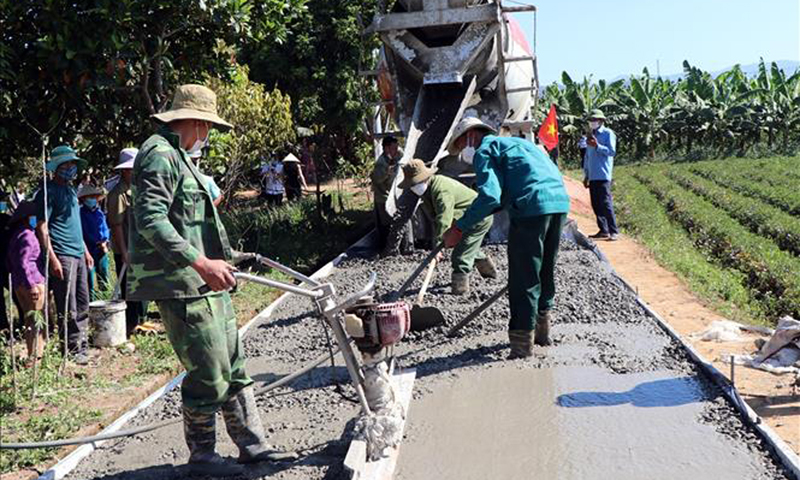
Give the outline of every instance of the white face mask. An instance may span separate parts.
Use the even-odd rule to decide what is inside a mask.
[[[597,129],[601,126],[601,122],[599,121],[591,121],[589,122],[591,130],[595,130]]]
[[[208,141],[208,134],[205,139],[200,139],[199,134],[199,129],[196,124],[196,139],[191,148],[187,152],[191,158],[199,158],[202,154],[202,150]]]
[[[412,186],[410,189],[412,192],[418,196],[421,196],[426,192],[428,184],[427,182],[423,182]]]
[[[473,164],[473,161],[476,151],[475,147],[467,146],[462,150],[461,155],[461,159],[468,164],[471,165]]]

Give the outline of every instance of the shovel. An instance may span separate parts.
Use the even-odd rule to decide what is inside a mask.
[[[444,249],[444,243],[439,243],[423,260],[417,267],[397,292],[390,297],[390,301],[395,301],[399,300],[427,266],[428,268],[424,281],[411,312],[411,329],[417,331],[434,327],[441,324],[445,321],[444,317],[440,310],[434,307],[422,307],[421,304],[435,269],[436,263],[435,259],[438,253]]]
[[[429,306],[428,307],[422,306],[423,300],[437,265],[437,261],[434,257],[429,266],[424,280],[411,311],[411,331],[419,331],[435,327],[444,323],[445,319],[442,313],[438,308]]]
[[[482,304],[465,317],[457,324],[451,328],[447,334],[448,337],[453,337],[460,330],[476,318],[508,291],[508,286],[504,286],[489,298]]]

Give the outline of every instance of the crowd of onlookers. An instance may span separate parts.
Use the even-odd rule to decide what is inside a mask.
[[[69,146],[59,146],[52,151],[46,165],[50,179],[40,184],[28,199],[19,191],[0,192],[0,252],[4,252],[0,261],[0,284],[9,294],[20,315],[15,322],[15,330],[23,332],[30,358],[41,357],[46,343],[44,310],[46,298],[54,305],[53,323],[57,324],[73,361],[79,364],[88,363],[88,315],[90,302],[116,295],[124,300],[126,288],[125,266],[129,263],[127,243],[133,166],[138,150],[134,148],[123,149],[110,179],[101,182],[87,172],[85,161]],[[315,182],[313,145],[304,147],[300,153],[302,160],[290,152],[260,165],[261,195],[269,205],[280,205],[285,197],[289,202],[299,198],[308,186],[306,177]],[[143,302],[127,302],[126,321],[129,336],[145,319],[148,306]],[[222,192],[211,176],[206,176],[206,186],[216,206],[223,200]],[[0,332],[11,328],[11,312],[4,301],[0,311]],[[109,270],[112,256],[119,284],[112,284]],[[45,268],[51,272],[47,281],[50,295],[46,291]]]
[[[110,258],[113,254],[119,286],[115,289],[123,299],[125,291],[124,267],[127,263],[127,236],[133,163],[138,151],[131,148],[122,150],[112,178],[101,186],[88,175],[79,178],[78,173],[86,170],[86,163],[70,146],[59,146],[52,151],[46,165],[51,178],[41,183],[29,199],[18,192],[3,193],[0,199],[0,251],[5,252],[0,267],[3,288],[8,290],[20,315],[14,329],[22,329],[30,358],[42,356],[46,340],[44,336],[48,320],[44,316],[45,302],[51,301],[55,308],[55,319],[73,362],[80,364],[88,363],[88,315],[90,302],[101,298],[109,299],[111,294]],[[126,321],[129,335],[144,319],[147,307],[140,302],[127,302]],[[0,311],[0,330],[10,329],[13,314],[4,303]],[[51,272],[46,281],[45,271]]]

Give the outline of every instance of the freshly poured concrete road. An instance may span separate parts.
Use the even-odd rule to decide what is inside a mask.
[[[449,295],[449,261],[442,262],[424,303],[443,309],[449,326],[409,335],[397,349],[400,365],[418,370],[396,477],[405,480],[450,479],[546,480],[633,479],[789,479],[759,437],[743,424],[732,407],[671,338],[663,332],[593,254],[563,241],[557,271],[557,293],[552,347],[535,349],[534,358],[507,362],[508,301],[502,299],[453,339],[445,338],[445,331],[501,287],[506,279],[486,280],[473,277],[473,291],[463,298]],[[358,407],[339,394],[334,383],[347,383],[346,372],[340,360],[335,367],[322,367],[292,385],[257,399],[270,442],[282,449],[302,451],[300,462],[252,466],[246,478],[275,478],[297,480],[344,478],[342,466]],[[257,381],[269,382],[318,356],[326,347],[325,333],[308,299],[293,298],[280,308],[273,319],[251,330],[244,342],[249,370]],[[182,478],[180,466],[188,456],[179,426],[104,445],[75,471],[71,479],[141,480]],[[343,296],[359,289],[373,269],[379,273],[379,295],[396,290],[425,252],[410,257],[347,260],[331,279]],[[151,407],[132,423],[143,424],[180,415],[177,391]],[[219,451],[230,457],[236,453],[219,421]],[[504,247],[487,248],[503,273],[507,267]],[[409,300],[417,294],[413,289],[407,293]]]

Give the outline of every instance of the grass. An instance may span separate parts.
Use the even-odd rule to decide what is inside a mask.
[[[61,355],[54,340],[47,345],[47,354],[39,369],[35,398],[31,398],[34,382],[31,369],[17,365],[16,375],[18,395],[14,396],[10,353],[7,347],[0,348],[0,436],[3,442],[24,442],[68,438],[87,427],[99,423],[108,424],[136,395],[141,398],[160,386],[166,378],[179,372],[180,367],[165,333],[152,333],[132,336],[133,352],[127,347],[102,350],[95,367],[69,366],[64,374],[59,374]],[[257,251],[305,273],[310,273],[342,251],[371,228],[372,203],[360,195],[336,192],[330,198],[322,215],[318,214],[313,196],[275,209],[267,209],[259,205],[251,205],[244,209],[222,214],[235,249]],[[240,327],[282,293],[255,284],[243,284],[238,287],[232,298]],[[41,468],[60,453],[56,448],[0,452],[0,475],[25,468]],[[99,298],[110,298],[115,279],[113,261],[110,267],[112,285],[99,294]],[[16,350],[17,360],[25,354],[23,342],[17,341]],[[270,278],[287,281],[286,277],[275,272],[266,272]],[[151,301],[151,314],[158,311]],[[8,345],[3,338],[0,345]]]
[[[789,213],[754,197],[749,197],[739,188],[727,188],[727,183],[711,173],[721,168],[719,161],[686,164],[649,164],[617,168],[615,178],[615,199],[618,205],[620,223],[626,231],[648,246],[658,261],[687,281],[693,290],[729,317],[760,324],[773,324],[781,315],[800,315],[800,259],[797,255],[795,232],[798,223]],[[737,175],[738,184],[745,184],[747,172],[759,172],[759,177],[751,180],[746,188],[756,191],[755,185],[771,175],[779,176],[797,159],[727,160],[727,178]]]

